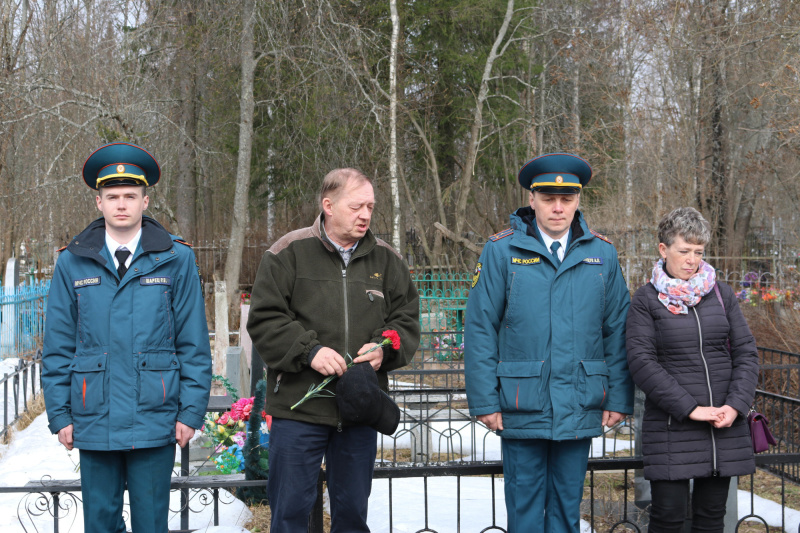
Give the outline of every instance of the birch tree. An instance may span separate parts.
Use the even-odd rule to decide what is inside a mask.
[[[254,55],[255,0],[245,0],[242,4],[242,28],[240,42],[241,79],[238,156],[235,193],[232,212],[231,227],[224,275],[230,304],[238,292],[243,246],[249,220],[249,197],[250,177],[253,137],[253,117],[255,106],[253,90],[254,86],[254,76],[257,60]]]

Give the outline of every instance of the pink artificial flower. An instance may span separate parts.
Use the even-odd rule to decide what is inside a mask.
[[[230,419],[231,418],[230,413],[226,412],[227,413],[224,413],[219,417],[218,424],[223,425],[227,425],[227,424]]]

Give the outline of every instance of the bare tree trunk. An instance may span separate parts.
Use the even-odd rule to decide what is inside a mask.
[[[625,189],[625,208],[626,228],[629,232],[632,228],[634,195],[632,166],[633,162],[634,144],[633,140],[634,132],[631,96],[632,92],[633,70],[633,54],[631,49],[632,45],[628,41],[628,26],[630,18],[629,13],[630,7],[625,1],[620,4],[623,11],[620,24],[620,44],[623,54],[623,86],[624,96],[623,109],[624,161],[623,166]],[[634,239],[628,239],[632,243]]]
[[[390,80],[389,94],[390,98],[390,147],[389,164],[391,191],[393,205],[392,234],[393,246],[402,253],[400,197],[399,193],[397,169],[398,165],[397,148],[397,54],[399,35],[399,27],[400,23],[397,8],[397,0],[390,0],[390,7],[392,26],[392,31],[389,76]]]
[[[181,13],[185,39],[177,61],[177,67],[180,73],[179,89],[180,99],[180,126],[182,138],[178,153],[176,178],[177,198],[176,214],[179,231],[185,240],[193,241],[196,235],[196,208],[197,190],[195,146],[197,139],[196,100],[197,95],[193,38],[195,17],[191,4],[187,3],[184,7],[185,11]]]
[[[424,146],[428,155],[427,160],[427,164],[434,186],[435,199],[438,215],[438,219],[441,224],[446,224],[446,217],[443,200],[436,153],[429,141],[422,127],[410,112],[408,115],[410,121],[417,131],[418,135]],[[442,248],[443,240],[441,232],[434,233],[434,242],[432,255],[429,259],[432,265],[439,263],[442,255]]]
[[[573,133],[573,151],[580,152],[581,140],[581,126],[580,103],[580,67],[578,61],[576,60],[573,67],[573,84],[572,107]]]
[[[460,238],[466,222],[466,209],[471,190],[473,176],[480,144],[480,135],[483,119],[483,107],[488,95],[488,84],[494,63],[502,54],[504,50],[500,52],[500,47],[507,33],[514,11],[514,0],[508,0],[506,12],[500,29],[486,60],[473,115],[465,164],[459,186],[459,194],[455,214],[455,235]]]
[[[413,199],[403,172],[401,170],[400,176],[404,189],[409,207],[411,208],[415,224],[423,249],[425,255],[429,265],[433,265],[435,256],[429,246],[425,231],[425,227],[413,200]]]
[[[727,185],[726,150],[724,144],[725,131],[722,117],[724,84],[722,71],[722,67],[717,60],[711,64],[712,84],[712,91],[713,105],[711,115],[711,171],[712,201],[710,206],[713,214],[712,226],[716,231],[716,245],[717,255],[723,255],[727,253],[727,236],[728,232],[727,223],[728,204]]]
[[[540,94],[539,111],[539,125],[536,142],[536,153],[531,155],[541,155],[544,151],[544,126],[546,118],[545,109],[546,109],[545,84],[547,80],[546,75],[546,69],[543,68],[540,73],[539,90]]]
[[[12,111],[10,116],[0,114],[0,122],[7,122],[0,129],[0,209],[4,215],[0,227],[0,272],[4,272],[6,261],[16,254],[16,228],[18,224],[18,217],[11,215],[14,204],[13,195],[15,191],[15,173],[13,161],[15,123],[19,113]],[[0,20],[0,80],[5,85],[13,80],[19,64],[19,58],[24,56],[25,42],[33,15],[30,6],[29,0],[24,0],[19,4],[8,3],[3,9],[3,16]],[[4,112],[4,106],[0,106],[0,112]]]
[[[241,79],[239,143],[235,192],[230,236],[225,268],[225,281],[230,305],[238,290],[244,240],[249,220],[248,204],[249,198],[250,172],[253,136],[253,117],[255,105],[253,92],[254,84],[254,73],[257,61],[254,56],[255,0],[245,0],[242,6],[242,14],[243,24],[240,44],[241,48]]]

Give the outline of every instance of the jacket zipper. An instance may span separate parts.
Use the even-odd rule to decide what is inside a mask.
[[[349,321],[347,289],[347,271],[346,267],[342,269],[343,290],[344,316],[344,327],[345,337],[344,350],[344,354],[348,354],[349,338]]]
[[[349,338],[349,319],[348,306],[347,283],[347,265],[342,270],[344,314],[344,326],[345,336],[344,355],[348,354]],[[342,433],[342,421],[340,415],[337,421],[337,432]]]
[[[695,307],[692,307],[698,325],[698,329],[700,344],[700,354],[705,370],[707,386],[708,386],[710,407],[714,405],[712,389],[710,379],[710,375],[705,357],[703,351],[703,338],[701,324]],[[717,467],[717,454],[714,430],[714,427],[710,425],[710,432],[712,443],[712,476],[718,476],[719,474]]]

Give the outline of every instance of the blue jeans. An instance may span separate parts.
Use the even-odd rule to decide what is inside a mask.
[[[539,439],[513,439],[503,438],[502,442],[505,494],[509,533],[524,533],[538,531],[549,533],[580,532],[580,503],[582,499],[591,439],[568,441],[555,441]]]
[[[160,447],[136,449],[127,451],[100,451],[80,450],[80,467],[84,517],[84,532],[89,533],[124,533],[126,529],[122,518],[123,504],[123,495],[126,485],[129,495],[131,524],[133,533],[167,533],[171,476],[175,458],[175,444]]]
[[[309,517],[316,500],[316,484],[324,456],[326,468],[326,480],[330,499],[331,513],[331,533],[349,533],[370,532],[367,523],[367,510],[377,449],[377,431],[367,426],[344,427],[341,432],[335,427],[283,419],[274,418],[270,434],[268,492],[271,510],[271,533],[307,533]]]

